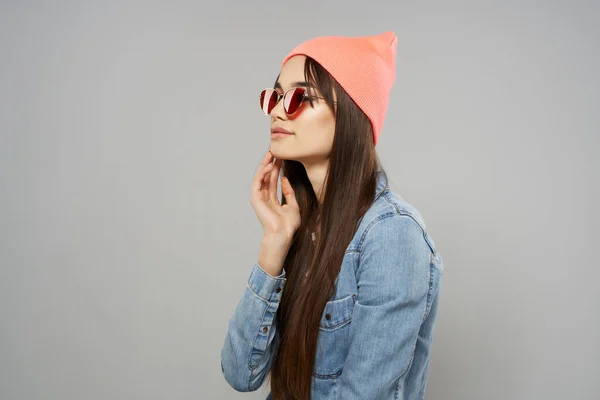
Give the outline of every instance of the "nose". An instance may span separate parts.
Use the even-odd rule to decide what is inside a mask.
[[[285,120],[287,119],[287,115],[284,110],[283,106],[283,102],[284,100],[282,97],[280,100],[275,106],[272,110],[270,114],[271,118],[272,123],[273,122],[277,120]]]

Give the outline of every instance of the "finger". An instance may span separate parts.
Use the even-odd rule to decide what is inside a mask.
[[[282,160],[278,159],[275,162],[273,167],[270,172],[269,192],[269,196],[272,203],[276,205],[280,205],[280,201],[277,197],[277,182],[279,177],[279,173]]]
[[[256,170],[255,175],[252,186],[252,192],[255,193],[262,191],[262,182],[266,171],[267,171],[271,168],[270,165],[271,165],[270,160],[272,159],[272,155],[269,150],[261,162]]]
[[[298,205],[294,191],[291,184],[287,178],[288,177],[283,177],[281,183],[282,193],[284,196],[286,200],[286,204],[288,204],[295,207],[298,207]]]
[[[264,170],[264,174],[261,181],[262,182],[261,193],[260,193],[262,201],[267,201],[269,198],[269,190],[270,176],[270,172],[273,168],[273,164],[269,164]]]
[[[266,165],[268,163],[272,161],[273,156],[269,149],[265,154],[261,163],[262,165]]]

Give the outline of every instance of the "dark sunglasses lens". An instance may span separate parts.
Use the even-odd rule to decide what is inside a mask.
[[[294,88],[286,92],[284,99],[284,111],[288,114],[294,114],[298,109],[301,105],[305,94],[305,89],[301,88]]]
[[[275,90],[271,89],[263,89],[260,95],[260,105],[263,112],[267,115],[269,115],[276,104],[277,100],[277,94]]]

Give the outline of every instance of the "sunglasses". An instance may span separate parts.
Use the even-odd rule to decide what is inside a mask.
[[[308,95],[307,90],[301,87],[294,87],[281,94],[274,89],[268,88],[262,90],[259,97],[260,101],[260,107],[265,115],[270,115],[272,111],[283,97],[283,109],[288,116],[294,115],[301,107],[305,99],[313,98],[320,99],[324,99],[324,98],[311,95]]]

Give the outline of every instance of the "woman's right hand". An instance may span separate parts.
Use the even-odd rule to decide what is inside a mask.
[[[286,204],[282,205],[277,196],[277,184],[282,161],[278,159],[273,163],[273,158],[272,152],[268,151],[261,162],[256,171],[252,186],[251,204],[263,228],[265,237],[277,237],[291,241],[295,231],[299,228],[301,221],[299,208],[294,191],[289,181],[284,177],[281,181],[281,191],[286,200]]]

